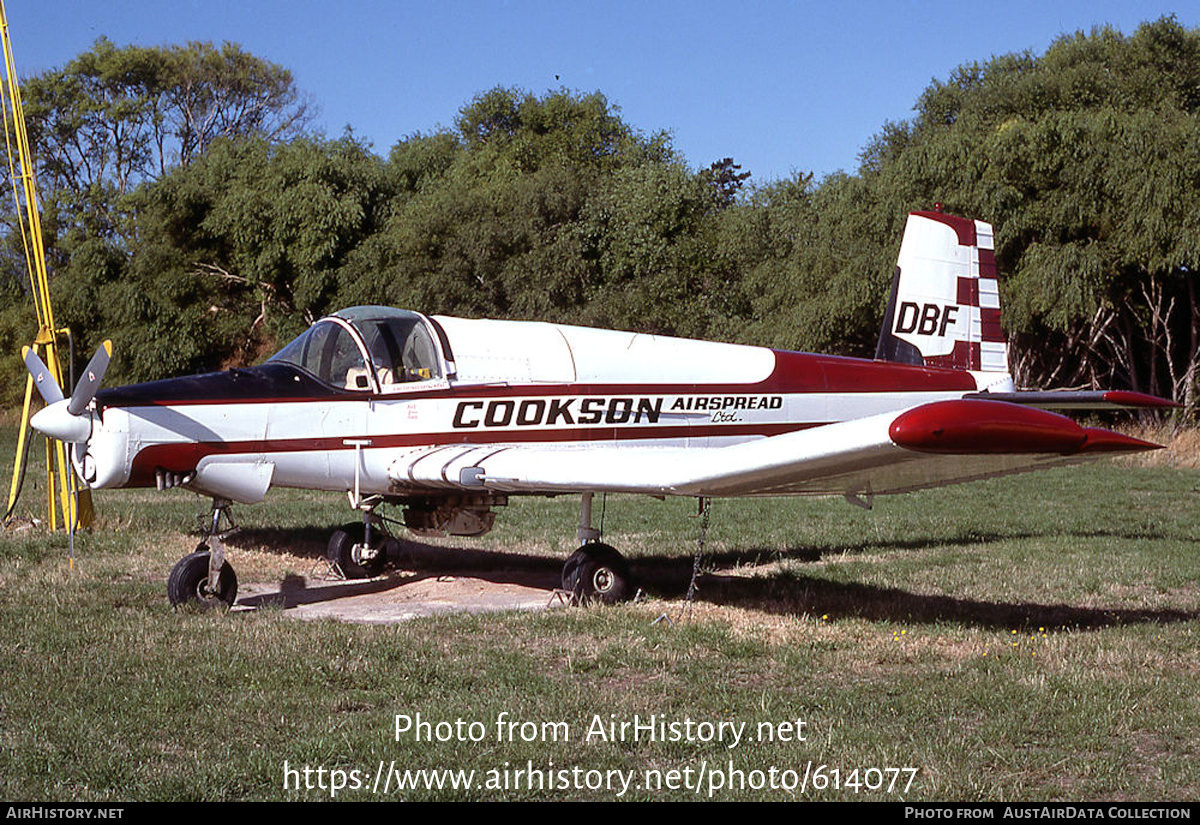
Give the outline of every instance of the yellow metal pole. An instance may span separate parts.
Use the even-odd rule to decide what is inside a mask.
[[[6,113],[11,114],[12,130],[5,129],[5,141],[18,216],[22,218],[22,237],[38,328],[33,348],[42,358],[55,382],[66,391],[56,345],[58,337],[66,331],[55,328],[38,206],[33,162],[28,140],[5,7],[0,0],[0,38],[3,46],[6,84],[0,85],[0,99],[4,99]],[[62,526],[72,527],[76,520],[75,503],[78,481],[70,465],[65,444],[46,438],[46,461],[48,508],[48,525],[57,530],[62,515]],[[27,391],[23,410],[13,482],[10,489],[6,518],[13,514],[23,472],[24,443],[29,429],[32,382],[27,379]],[[88,514],[88,521],[77,526],[90,524],[91,506],[89,489],[80,492],[80,511]],[[19,172],[13,155],[19,158]]]
[[[24,424],[29,421],[31,404],[34,388],[32,375],[27,373],[21,420],[22,424],[18,432],[18,440],[13,472],[5,516],[6,521],[11,516],[22,484],[27,455],[27,443],[28,429]]]

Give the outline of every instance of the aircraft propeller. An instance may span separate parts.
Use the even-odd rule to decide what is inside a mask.
[[[86,442],[91,434],[91,416],[83,414],[96,394],[110,361],[112,343],[106,339],[91,359],[69,398],[65,397],[46,365],[32,349],[24,348],[24,361],[34,380],[34,384],[47,406],[32,417],[29,423],[32,427],[47,436],[69,443]]]

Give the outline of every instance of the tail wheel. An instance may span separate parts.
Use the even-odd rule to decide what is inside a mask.
[[[186,556],[178,562],[172,570],[167,583],[168,597],[172,607],[191,606],[203,608],[228,607],[233,605],[236,599],[238,583],[233,567],[227,562],[222,565],[215,591],[209,587],[209,565],[210,553],[206,548]]]
[[[370,545],[364,541],[365,532],[363,523],[352,523],[335,530],[331,536],[328,546],[327,557],[331,565],[336,565],[347,579],[370,578],[380,574],[383,570],[387,559],[387,546],[388,536],[381,529],[372,529]]]
[[[626,600],[632,596],[632,580],[628,564],[622,555],[611,546],[601,543],[588,543],[579,548],[567,559],[562,572],[562,587],[581,603],[599,602],[606,604],[615,604]]]

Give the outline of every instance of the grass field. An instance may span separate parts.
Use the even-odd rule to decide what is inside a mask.
[[[0,546],[0,798],[11,800],[463,799],[1200,800],[1200,556],[1200,476],[1195,470],[1103,464],[879,500],[869,513],[838,500],[716,501],[697,603],[689,612],[683,602],[699,530],[694,502],[610,497],[604,505],[605,538],[628,554],[649,590],[643,602],[617,607],[433,618],[386,626],[294,621],[279,608],[237,613],[174,613],[165,598],[165,577],[176,560],[193,548],[204,502],[187,492],[100,491],[97,529],[79,537],[74,570],[67,568],[66,537],[32,527],[5,531]],[[236,513],[242,531],[229,552],[243,582],[312,575],[330,528],[350,519],[343,498],[283,491]],[[577,503],[566,498],[514,500],[486,538],[443,542],[450,548],[488,548],[502,555],[498,570],[559,562],[572,547]],[[40,505],[40,491],[30,486],[21,500],[27,513]],[[444,786],[397,790],[405,780]]]

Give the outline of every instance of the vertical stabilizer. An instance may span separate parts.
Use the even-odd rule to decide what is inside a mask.
[[[914,212],[909,214],[876,355],[876,359],[985,372],[1007,373],[1007,348],[1000,322],[1000,306],[991,224],[932,212]]]

